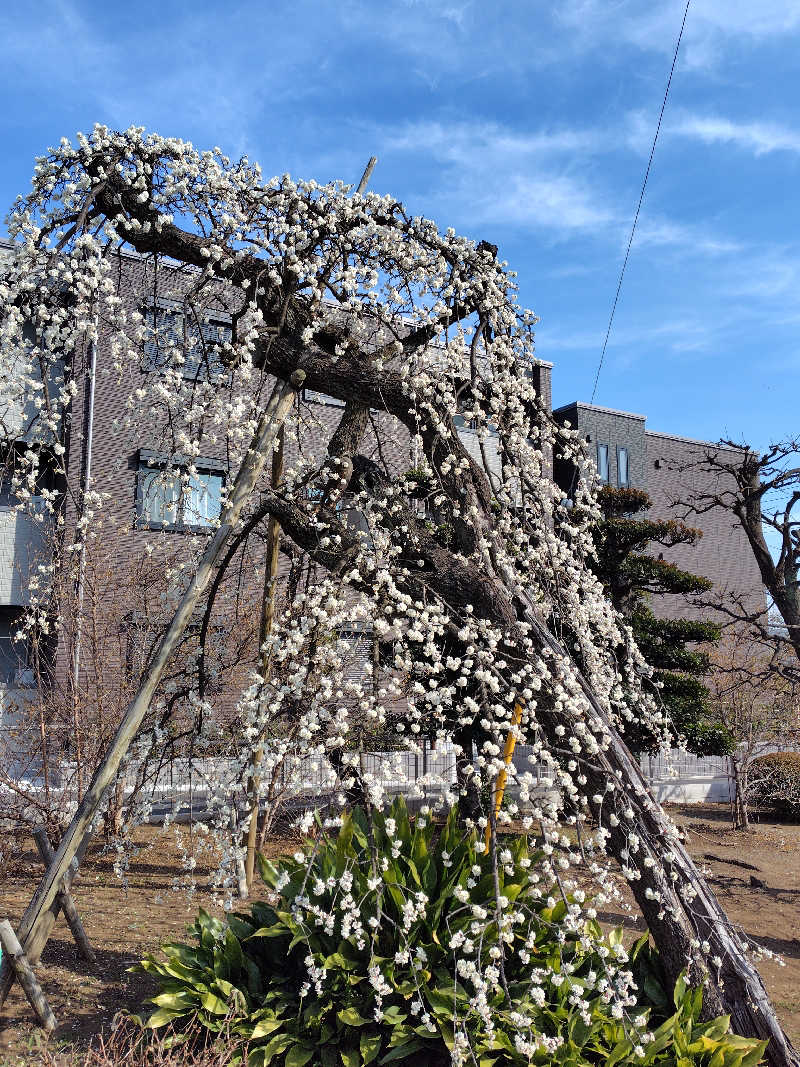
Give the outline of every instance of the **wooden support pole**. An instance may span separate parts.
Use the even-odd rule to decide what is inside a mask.
[[[45,1031],[49,1033],[55,1029],[57,1023],[44,993],[27,958],[23,949],[8,920],[2,920],[0,924],[0,938],[4,951],[4,960],[8,960],[38,1019]]]
[[[42,947],[46,944],[61,909],[61,897],[57,895],[42,916]],[[62,884],[69,890],[75,877],[77,877],[78,865],[82,861],[88,842],[87,836],[81,844],[64,877]],[[11,965],[4,962],[0,968],[0,1004],[3,1003],[14,981],[16,973]],[[38,963],[41,953],[41,949],[35,954],[26,951],[26,957],[30,965],[35,967]]]
[[[259,638],[260,658],[260,672],[265,684],[269,677],[271,665],[271,657],[264,647],[272,632],[278,581],[280,536],[281,530],[278,520],[271,516],[268,525],[266,548],[265,575]],[[260,745],[252,754],[250,786],[251,805],[247,839],[247,847],[245,871],[247,893],[252,890],[255,871],[255,861],[260,803],[260,780],[258,770],[263,757],[263,749]],[[278,489],[283,476],[285,435],[283,429],[278,438],[277,449],[273,452],[271,478],[272,489]]]
[[[248,889],[244,857],[240,854],[242,834],[239,824],[238,813],[234,802],[231,806],[230,818],[229,822],[231,839],[233,846],[236,851],[235,872],[239,895],[241,899],[247,899]]]
[[[363,193],[367,185],[375,166],[377,163],[377,157],[371,156],[362,175],[356,190],[356,195],[359,195]]]
[[[70,891],[70,886],[67,881],[68,874],[62,882],[62,887],[57,896],[56,900],[64,915],[76,944],[84,959],[92,966],[96,965],[96,957],[85,931]],[[50,844],[45,828],[40,826],[33,830],[34,841],[46,868],[52,863],[54,853]]]
[[[305,372],[294,371],[288,384],[278,380],[234,481],[229,500],[220,518],[220,525],[208,545],[172,619],[150,662],[139,687],[58,848],[49,867],[23,917],[19,929],[20,941],[30,958],[38,958],[52,928],[47,918],[77,849],[90,833],[93,824],[101,811],[105,794],[141,726],[168,663],[179,644],[204,593],[249,500],[273,447],[275,436],[287,417],[296,393],[305,379]],[[0,1006],[4,1001],[11,984],[9,968],[4,961],[0,973]]]

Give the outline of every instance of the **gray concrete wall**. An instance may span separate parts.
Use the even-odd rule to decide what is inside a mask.
[[[44,522],[21,513],[10,507],[0,506],[0,604],[16,606],[30,604],[31,596],[30,580],[34,570],[45,557],[47,550],[47,527]]]

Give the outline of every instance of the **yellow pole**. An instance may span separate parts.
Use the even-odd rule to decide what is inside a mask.
[[[507,736],[504,751],[504,766],[498,776],[495,788],[494,814],[496,819],[501,807],[507,779],[507,769],[511,762],[516,741],[516,729],[521,721],[523,705],[517,700],[512,716],[511,727]],[[491,833],[491,821],[487,824],[485,838],[486,848],[489,848]]]

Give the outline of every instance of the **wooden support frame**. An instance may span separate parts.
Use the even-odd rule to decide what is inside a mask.
[[[18,980],[36,1016],[44,1030],[49,1033],[55,1029],[57,1022],[44,993],[35,975],[33,968],[8,920],[1,920],[0,925],[0,939],[4,952],[4,962],[8,959],[10,968]]]
[[[4,919],[0,924],[0,942],[3,948],[4,983],[3,987],[6,994],[16,978],[27,997],[41,1026],[49,1033],[55,1028],[57,1022],[35,974],[34,967],[40,958],[31,959],[20,943],[9,921]],[[57,918],[59,911],[63,912],[79,951],[85,960],[92,966],[96,966],[96,957],[86,934],[71,893],[72,882],[77,875],[79,859],[85,850],[85,844],[73,860],[62,881],[61,886],[48,912],[49,932]],[[52,862],[54,853],[45,828],[39,825],[31,833],[46,871]]]
[[[88,939],[70,891],[72,878],[65,876],[55,902],[62,911],[78,948],[84,959],[92,966],[96,965],[96,956]],[[45,828],[40,826],[33,830],[33,837],[46,870],[50,867],[54,854],[46,832]],[[77,873],[76,867],[72,870]]]
[[[51,932],[59,907],[57,899],[63,888],[63,881],[78,850],[86,844],[103,805],[105,794],[140,727],[167,666],[224,551],[272,451],[275,437],[288,415],[297,393],[305,379],[305,371],[294,371],[288,382],[277,381],[235,479],[228,502],[220,518],[220,524],[210,541],[165,633],[154,654],[139,687],[58,848],[19,925],[19,941],[29,962],[38,960]],[[15,970],[11,962],[4,957],[0,970],[0,1007],[3,1004],[14,980]]]

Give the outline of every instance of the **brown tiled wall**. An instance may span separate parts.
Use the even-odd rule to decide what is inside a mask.
[[[723,595],[727,592],[745,594],[754,607],[764,607],[764,594],[757,568],[743,530],[731,515],[720,510],[698,513],[691,508],[691,500],[715,487],[715,479],[693,467],[714,445],[646,430],[646,416],[580,403],[572,403],[555,410],[556,420],[578,429],[594,459],[597,443],[606,443],[609,448],[609,486],[618,486],[617,447],[628,448],[630,486],[648,491],[653,503],[651,514],[654,518],[673,517],[701,530],[703,535],[694,545],[680,545],[670,549],[650,548],[684,569],[710,579],[714,584],[713,595]],[[695,606],[679,595],[653,596],[652,605],[655,612],[665,618],[708,617],[708,610]],[[555,478],[567,493],[572,482],[572,465],[556,460]]]
[[[764,608],[765,597],[756,563],[742,528],[731,513],[718,509],[699,514],[689,506],[699,495],[722,488],[720,477],[700,471],[695,466],[708,452],[723,451],[735,461],[735,449],[716,450],[715,446],[661,433],[647,431],[645,435],[647,480],[646,487],[653,501],[652,515],[657,516],[671,515],[704,532],[695,545],[680,545],[663,550],[664,558],[691,572],[704,576],[714,582],[713,595],[722,595],[729,592],[747,595],[753,607]],[[661,597],[657,607],[657,612],[667,618],[690,614],[708,614],[697,609],[688,612],[680,597]]]
[[[109,338],[102,334],[97,348],[92,459],[92,488],[110,497],[103,511],[103,550],[117,563],[112,575],[106,565],[108,585],[106,624],[110,632],[119,630],[128,611],[141,609],[141,595],[133,592],[142,561],[151,548],[149,571],[154,569],[152,561],[161,561],[162,571],[186,557],[189,541],[205,540],[204,534],[194,536],[182,531],[155,531],[135,527],[138,449],[169,452],[159,434],[159,421],[154,418],[151,429],[136,440],[116,426],[125,414],[126,402],[142,378],[136,371],[121,384],[113,367]],[[69,418],[68,463],[68,495],[66,509],[65,536],[68,544],[73,536],[83,475],[85,455],[84,433],[88,392],[87,383],[88,350],[76,355],[75,371],[80,387]],[[252,624],[263,586],[263,549],[255,537],[248,552],[241,553],[229,569],[230,576],[218,599],[218,617],[228,619],[234,602]],[[342,406],[325,402],[319,393],[313,399],[297,398],[301,409],[301,429],[287,434],[286,463],[290,465],[301,447],[304,453],[323,458],[328,441],[342,414]],[[382,413],[374,412],[361,451],[397,472],[409,466],[408,436]],[[145,279],[143,262],[133,259],[122,260],[118,290],[130,308],[137,308],[152,285]],[[63,646],[58,652],[57,677],[65,683],[72,650]],[[107,684],[122,681],[123,663],[110,661],[103,664]],[[224,444],[201,444],[201,453],[208,458],[226,461]],[[261,393],[267,398],[275,379],[267,378],[260,385]],[[178,276],[172,284],[185,289],[189,280]],[[254,606],[249,613],[242,606],[249,598]],[[288,566],[282,557],[281,572],[285,576]],[[153,588],[154,602],[162,589]],[[84,679],[89,666],[85,655]],[[236,698],[231,692],[227,705]]]

